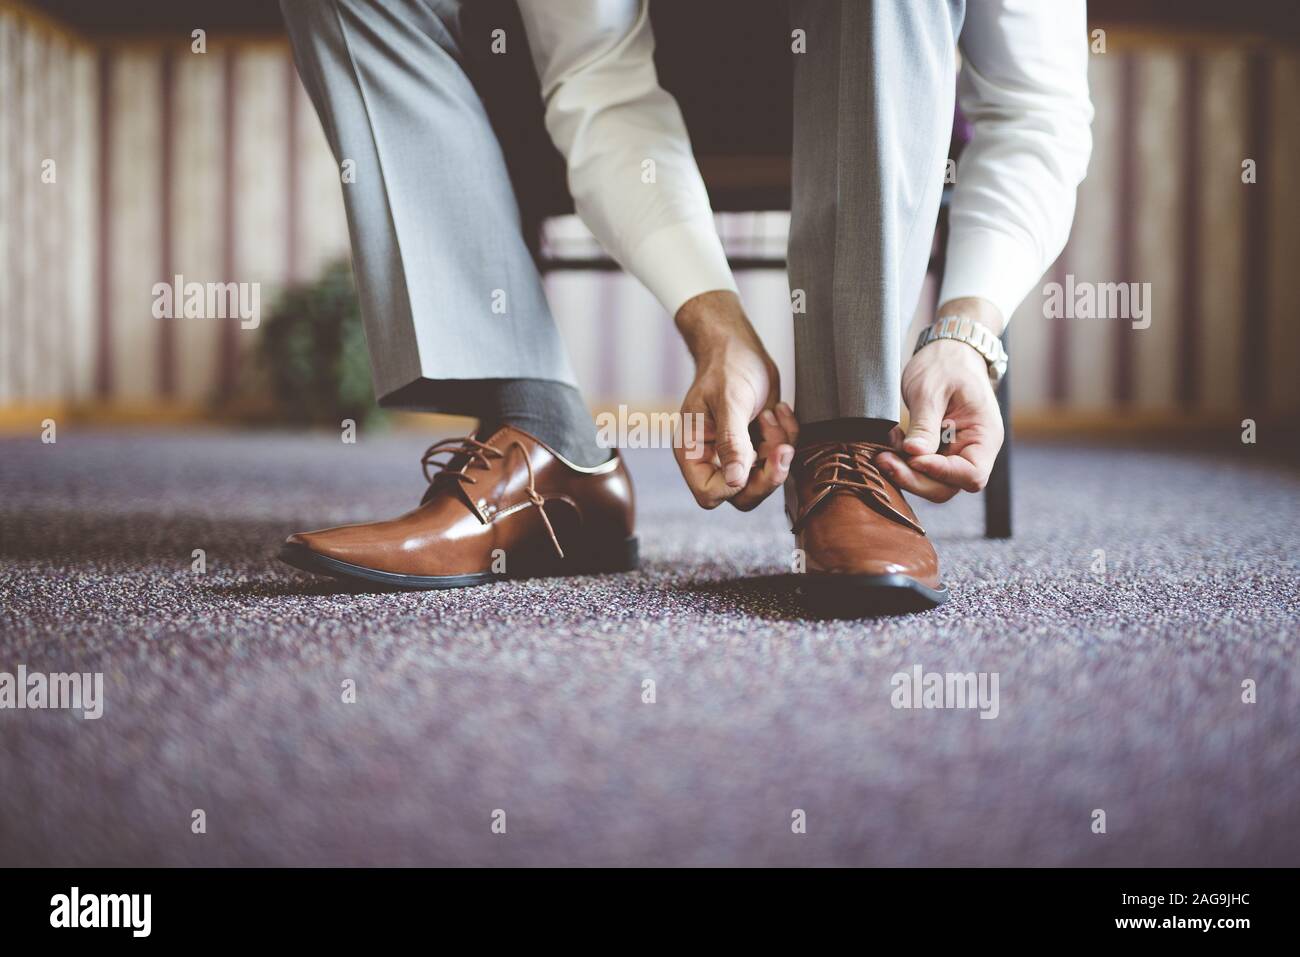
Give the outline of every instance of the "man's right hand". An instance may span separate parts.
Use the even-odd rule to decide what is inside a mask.
[[[711,291],[690,299],[678,312],[674,320],[696,362],[696,377],[682,404],[683,428],[673,450],[684,478],[698,504],[709,510],[728,500],[740,510],[751,510],[786,481],[799,429],[792,410],[780,400],[779,372],[743,311],[739,298],[730,291]],[[756,451],[750,436],[750,423],[757,419],[761,440]]]

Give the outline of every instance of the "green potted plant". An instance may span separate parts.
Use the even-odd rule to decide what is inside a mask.
[[[383,415],[374,400],[369,362],[353,273],[347,260],[330,264],[316,280],[286,288],[263,327],[258,349],[260,373],[272,404],[271,416],[275,421],[298,425],[336,425],[344,419],[373,423]]]

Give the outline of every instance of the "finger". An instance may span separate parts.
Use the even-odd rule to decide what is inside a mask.
[[[691,458],[682,444],[676,444],[674,448],[674,455],[684,479],[693,496],[699,505],[706,509],[714,509],[735,492],[727,486],[721,470],[711,458]]]
[[[792,445],[797,445],[799,434],[799,423],[792,409],[786,402],[782,401],[776,405],[775,411],[778,422],[784,430],[787,442]]]
[[[913,456],[936,453],[939,449],[943,417],[946,409],[947,395],[931,390],[914,400],[915,406],[909,405],[910,421],[901,450]]]
[[[905,432],[900,425],[895,425],[891,430],[888,436],[887,443],[890,447],[901,451],[905,437]]]
[[[773,410],[763,410],[756,421],[760,442],[757,452],[759,460],[751,471],[745,486],[729,501],[741,511],[750,511],[786,481],[794,452],[793,445]]]
[[[909,463],[912,469],[944,484],[970,492],[980,491],[987,482],[988,472],[982,470],[969,460],[961,455],[933,455],[913,456]]]
[[[742,511],[752,510],[785,482],[794,453],[794,446],[784,443],[773,446],[765,446],[760,448],[763,460],[760,468],[755,468],[750,474],[749,480],[739,493],[730,499],[731,503]]]
[[[972,463],[979,478],[981,489],[986,484],[993,468],[1003,440],[1000,426],[992,436],[978,433],[974,439],[966,442],[957,451],[961,457]]]
[[[681,428],[673,444],[674,457],[689,489],[699,505],[707,510],[715,508],[733,494],[727,487],[712,448],[713,429],[711,420],[705,413],[682,410]]]
[[[781,444],[788,444],[793,446],[797,437],[797,423],[795,435],[791,435],[779,419],[774,410],[765,410],[756,421],[758,426],[760,441],[757,453],[760,458],[764,457],[772,449]]]
[[[876,462],[881,471],[900,488],[933,502],[942,503],[947,501],[957,494],[958,489],[940,482],[909,467],[909,463],[890,453],[882,452],[876,458]]]
[[[724,398],[722,410],[714,409],[716,426],[715,448],[727,485],[736,490],[743,488],[755,459],[755,454],[748,430],[749,420],[748,410],[742,408],[740,403]]]
[[[684,450],[686,458],[694,461],[712,461],[714,456],[712,443],[714,438],[712,422],[709,416],[703,412],[687,412],[684,408],[680,415],[680,422],[675,435],[674,448]]]

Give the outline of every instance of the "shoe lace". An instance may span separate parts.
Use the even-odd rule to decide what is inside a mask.
[[[813,446],[805,461],[805,467],[813,470],[814,494],[826,490],[849,489],[869,493],[883,504],[892,508],[886,483],[874,461],[877,454],[888,449],[886,445],[862,441]]]
[[[813,480],[811,497],[794,523],[793,530],[798,531],[816,506],[832,493],[841,490],[848,490],[860,495],[867,495],[878,504],[883,512],[893,519],[922,534],[924,530],[917,522],[894,505],[889,494],[889,484],[879,471],[874,459],[880,452],[889,450],[889,446],[865,441],[829,443],[813,446],[803,452],[802,467],[811,470]]]
[[[477,479],[467,473],[471,467],[486,469],[490,467],[490,459],[503,458],[503,453],[493,446],[470,437],[443,440],[429,447],[420,460],[425,480],[432,486],[438,478],[449,477],[463,484],[477,484]],[[450,457],[444,461],[438,461],[437,457],[444,454]]]
[[[530,502],[537,507],[551,542],[560,558],[565,558],[564,553],[545,509],[545,503],[535,484],[535,475],[528,449],[520,440],[512,440],[504,452],[488,443],[467,437],[443,440],[429,447],[421,458],[422,472],[431,487],[440,479],[452,479],[461,486],[477,484],[477,479],[469,474],[471,467],[486,471],[493,459],[502,459],[517,447],[520,451],[527,470],[526,494]],[[437,460],[440,455],[450,456],[442,461]]]

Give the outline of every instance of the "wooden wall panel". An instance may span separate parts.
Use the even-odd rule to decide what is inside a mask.
[[[110,280],[110,362],[113,373],[113,396],[132,406],[157,401],[159,384],[157,349],[160,322],[178,322],[152,318],[153,285],[163,279],[158,270],[160,233],[158,220],[161,128],[159,118],[160,80],[157,55],[150,50],[124,49],[115,54],[110,71],[109,112],[107,119],[113,129],[110,144],[111,165],[109,238],[112,273]]]
[[[1105,320],[1133,340],[1135,406],[1154,409],[1173,407],[1177,380],[1178,332],[1183,325],[1182,298],[1179,277],[1179,241],[1182,234],[1179,207],[1183,179],[1178,172],[1183,162],[1179,84],[1182,74],[1179,54],[1163,52],[1142,56],[1139,65],[1142,97],[1139,103],[1136,152],[1138,206],[1129,213],[1136,219],[1137,238],[1135,270],[1128,280],[1150,286],[1150,327],[1135,329],[1130,321],[1119,319]]]
[[[18,111],[17,69],[19,61],[14,52],[19,36],[19,24],[16,16],[0,8],[0,101],[9,105],[0,111],[0,164],[11,173],[0,178],[0,260],[5,268],[0,268],[0,406],[18,403],[22,400],[9,364],[17,331],[18,290],[15,273],[18,232],[16,196],[20,185],[16,167],[16,130]]]
[[[9,168],[16,170],[19,186],[14,201],[18,223],[13,252],[16,257],[17,307],[14,317],[15,333],[11,341],[8,359],[15,389],[19,395],[39,398],[41,389],[36,376],[36,347],[37,323],[43,304],[39,259],[42,204],[45,198],[40,177],[41,159],[37,132],[41,101],[41,57],[48,41],[42,30],[21,31],[16,52],[18,102],[14,103],[15,123],[13,127],[16,162]]]
[[[347,223],[342,198],[340,174],[315,111],[300,83],[296,83],[298,142],[299,147],[298,164],[300,183],[298,191],[299,213],[299,247],[300,267],[307,276],[318,274],[328,263],[348,255]]]
[[[1121,88],[1122,54],[1108,53],[1091,57],[1089,73],[1095,111],[1093,126],[1094,146],[1087,177],[1079,189],[1075,221],[1067,249],[1050,278],[1063,284],[1070,273],[1077,281],[1097,283],[1116,277],[1119,266],[1117,237],[1119,232],[1120,202],[1118,187],[1122,153],[1120,112],[1117,108]],[[1030,409],[1053,405],[1094,413],[1110,408],[1113,402],[1112,373],[1114,322],[1096,319],[1042,320],[1041,308],[1036,312],[1040,321],[1065,325],[1051,334],[1062,337],[1060,342],[1049,343],[1044,365],[1056,369],[1060,380],[1048,394],[1048,402],[1036,403],[1017,380],[1012,390],[1017,406]],[[1019,327],[1012,336],[1015,349],[1023,349]]]
[[[151,288],[169,266],[190,280],[260,282],[264,321],[286,280],[311,276],[349,250],[338,172],[310,102],[293,73],[287,45],[244,40],[192,55],[186,43],[91,44],[4,8],[0,12],[0,159],[6,172],[0,191],[0,407],[63,401],[153,406],[202,404],[228,392],[258,337],[232,320],[155,320],[150,316]],[[1288,165],[1300,149],[1300,119],[1293,93],[1300,85],[1300,57],[1274,49],[1264,59],[1249,45],[1167,46],[1155,50],[1122,43],[1092,60],[1095,149],[1068,250],[1043,281],[1151,281],[1154,294],[1152,328],[1134,331],[1122,320],[1046,319],[1041,282],[1015,316],[1013,364],[1015,406],[1025,412],[1199,411],[1226,415],[1263,405],[1258,413],[1299,411],[1300,320],[1287,284],[1300,257],[1299,186]],[[580,379],[595,399],[645,403],[677,398],[690,380],[690,362],[668,319],[634,281],[611,273],[549,275],[546,284]],[[794,393],[786,278],[777,271],[738,276],[747,307],[782,369],[787,397]],[[730,235],[782,229],[779,214],[734,217],[724,225]],[[1254,327],[1262,398],[1252,405],[1243,330]],[[1240,183],[1240,163],[1262,137],[1258,187]],[[57,184],[40,184],[40,162],[57,162]],[[1267,196],[1267,216],[1250,212],[1254,195]],[[1265,295],[1252,295],[1252,275],[1265,276]],[[1249,244],[1251,223],[1262,223],[1267,234]],[[1255,247],[1265,250],[1262,268],[1248,257]],[[1262,302],[1262,316],[1251,317],[1250,302]],[[1127,383],[1131,402],[1117,403]]]
[[[1196,371],[1202,408],[1221,413],[1235,412],[1240,406],[1242,278],[1240,245],[1244,224],[1243,209],[1246,186],[1241,182],[1241,163],[1245,157],[1245,65],[1241,55],[1220,52],[1204,54],[1204,100],[1201,106],[1202,153],[1200,182],[1188,187],[1198,189],[1202,220],[1198,230],[1200,275],[1196,279],[1201,302],[1200,350]]]
[[[71,336],[67,354],[69,380],[64,398],[77,402],[88,401],[93,393],[96,363],[98,304],[96,279],[97,259],[96,239],[99,234],[98,173],[98,149],[100,126],[98,91],[98,56],[92,49],[78,46],[73,58],[73,136],[69,148],[69,158],[73,167],[70,183],[69,231],[62,245],[68,258],[68,280]]]
[[[176,55],[174,78],[174,171],[172,183],[173,236],[172,271],[183,275],[186,281],[208,282],[224,280],[222,258],[222,137],[224,56],[219,50],[197,55],[187,50]],[[176,378],[180,402],[200,404],[216,395],[220,323],[204,319],[177,322]]]
[[[238,107],[234,113],[235,193],[236,241],[233,280],[260,284],[260,306],[263,319],[270,314],[288,269],[285,235],[290,191],[284,162],[288,112],[284,89],[286,49],[279,46],[259,45],[240,51],[235,67],[235,94]],[[232,321],[241,371],[255,360],[255,342],[259,332]]]
[[[1300,155],[1300,109],[1297,105],[1297,94],[1300,90],[1300,56],[1279,56],[1273,64],[1271,90],[1273,149],[1265,161],[1271,211],[1267,250],[1270,257],[1267,332],[1267,371],[1269,408],[1275,412],[1300,412],[1300,296],[1296,292],[1295,280],[1300,264],[1300,184],[1297,180],[1297,159]],[[1261,348],[1259,344],[1247,343],[1244,348]]]

